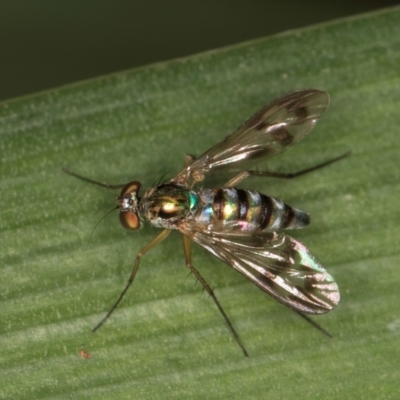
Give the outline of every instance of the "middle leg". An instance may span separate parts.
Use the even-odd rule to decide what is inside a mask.
[[[248,357],[248,353],[243,343],[224,310],[223,309],[213,291],[206,281],[204,279],[199,272],[193,265],[191,259],[191,241],[189,237],[183,234],[183,240],[186,265],[195,276],[200,283],[213,300],[226,322],[237,343],[242,350],[245,356]]]

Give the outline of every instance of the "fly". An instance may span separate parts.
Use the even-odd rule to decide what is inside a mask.
[[[69,174],[87,182],[114,189],[122,189],[117,201],[120,221],[123,227],[129,230],[138,230],[145,220],[163,231],[138,252],[127,284],[112,308],[92,331],[97,330],[109,317],[118,305],[134,280],[142,256],[166,238],[173,229],[183,233],[183,243],[186,265],[214,301],[244,355],[248,356],[247,350],[211,288],[191,262],[191,243],[195,242],[243,275],[265,292],[292,309],[328,336],[327,332],[307,316],[326,313],[336,307],[340,299],[339,289],[333,278],[304,245],[284,232],[290,229],[302,229],[310,223],[309,215],[277,199],[256,191],[237,188],[238,184],[250,176],[260,176],[290,179],[310,172],[349,156],[349,152],[318,165],[293,173],[282,173],[253,170],[253,166],[266,158],[280,153],[310,132],[329,104],[329,95],[323,91],[312,89],[304,89],[291,92],[275,100],[260,110],[230,135],[197,158],[191,155],[186,156],[184,169],[171,180],[148,189],[141,195],[141,184],[135,180],[123,185],[108,185],[84,177],[64,169]],[[195,188],[196,184],[215,173],[230,173],[234,176],[220,188]]]

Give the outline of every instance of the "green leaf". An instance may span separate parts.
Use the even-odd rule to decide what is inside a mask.
[[[0,398],[82,398],[139,399],[196,398],[294,399],[395,398],[400,378],[399,360],[400,314],[396,311],[399,300],[400,180],[398,133],[400,122],[400,9],[394,9],[291,32],[179,60],[162,63],[0,104],[1,192],[1,385]],[[288,309],[274,301],[214,257],[194,245],[193,260],[218,297],[251,355],[245,359],[214,305],[186,273],[180,236],[176,233],[145,255],[133,286],[109,321],[94,336],[90,331],[116,299],[128,278],[135,254],[160,231],[148,226],[137,233],[124,232],[114,213],[95,225],[115,204],[114,192],[76,180],[60,171],[63,165],[85,176],[110,183],[122,183],[134,179],[149,187],[165,176],[172,177],[182,168],[185,153],[200,154],[225,136],[259,108],[280,94],[307,86],[329,91],[332,105],[307,139],[267,165],[270,170],[293,171],[308,167],[352,149],[353,155],[338,163],[292,181],[253,178],[242,184],[282,199],[312,215],[312,225],[305,230],[291,233],[308,247],[338,281],[343,299],[335,312],[314,319],[335,337],[330,341]],[[80,349],[92,354],[90,360],[79,356]]]

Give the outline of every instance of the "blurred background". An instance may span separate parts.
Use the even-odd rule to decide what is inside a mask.
[[[397,0],[338,0],[332,1],[310,0],[281,0],[277,2],[269,0],[75,0],[64,1],[43,0],[0,0],[0,101],[11,98],[110,73],[156,62],[189,55],[297,28],[398,4]]]

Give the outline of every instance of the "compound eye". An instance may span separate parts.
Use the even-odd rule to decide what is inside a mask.
[[[124,186],[121,191],[120,197],[124,197],[125,195],[137,192],[140,190],[141,185],[139,182],[135,181],[131,181]]]
[[[140,220],[137,214],[134,213],[130,211],[121,211],[119,215],[120,221],[123,227],[128,230],[138,230],[140,227]]]

